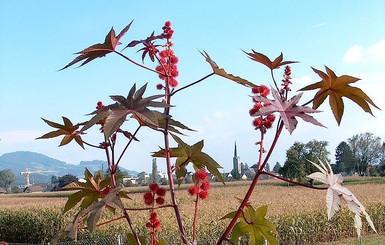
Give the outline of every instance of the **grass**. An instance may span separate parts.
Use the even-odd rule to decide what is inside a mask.
[[[368,235],[364,237],[361,244],[358,242],[357,238],[353,238],[343,239],[339,241],[332,243],[320,243],[320,245],[362,245],[384,245],[385,243],[385,235]]]

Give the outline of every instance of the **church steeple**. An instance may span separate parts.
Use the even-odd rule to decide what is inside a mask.
[[[240,179],[241,175],[242,168],[241,165],[240,159],[237,154],[237,146],[235,141],[234,149],[233,164],[233,166],[232,175],[234,179]]]
[[[238,157],[237,154],[237,147],[236,142],[235,140],[234,153],[234,159]]]

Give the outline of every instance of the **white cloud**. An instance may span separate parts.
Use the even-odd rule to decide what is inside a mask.
[[[381,62],[385,62],[385,39],[383,39],[378,42],[367,48],[359,45],[355,45],[349,48],[348,50],[343,57],[343,61],[346,63],[368,63]]]
[[[19,130],[17,131],[12,131],[0,132],[0,143],[3,144],[15,144],[31,142],[35,141],[36,138],[44,134],[44,132],[42,131],[28,130]]]
[[[376,61],[385,61],[385,39],[384,39],[379,42],[375,44],[371,47],[368,50],[368,54]]]
[[[361,61],[363,56],[364,50],[363,52],[363,47],[358,45],[354,45],[346,52],[343,58],[343,61],[347,63],[357,63]]]

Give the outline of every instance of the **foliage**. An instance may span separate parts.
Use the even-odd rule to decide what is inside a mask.
[[[69,174],[67,174],[58,178],[58,187],[60,188],[64,187],[73,182],[78,181],[78,178],[76,176]]]
[[[354,173],[354,172],[356,165],[356,160],[350,147],[345,141],[343,141],[337,146],[335,154],[336,164],[336,171],[339,172]]]
[[[355,159],[357,166],[357,170],[360,175],[365,175],[369,164],[373,164],[378,163],[383,152],[383,146],[381,142],[381,138],[376,136],[372,133],[363,133],[355,135],[348,139],[349,145],[351,149]]]
[[[242,216],[239,221],[234,227],[231,234],[231,240],[234,244],[238,243],[240,237],[248,234],[250,244],[263,245],[265,244],[266,239],[270,245],[278,244],[274,234],[278,232],[275,227],[270,221],[265,218],[267,212],[268,206],[262,206],[255,210],[251,205],[248,205],[244,211],[243,210]],[[221,219],[228,218],[232,218],[237,212],[232,212]]]
[[[323,141],[312,140],[305,144],[300,142],[294,142],[293,146],[288,149],[286,155],[286,160],[283,167],[279,171],[280,174],[286,178],[294,180],[295,178],[300,182],[305,182],[305,176],[311,173],[316,169],[312,165],[308,164],[308,160],[315,161],[318,159],[327,159],[329,155],[327,148],[328,142]]]
[[[43,209],[22,209],[18,210],[4,209],[0,209],[0,241],[2,240],[15,243],[39,243],[39,244],[48,242],[56,236],[64,224],[63,216],[60,211],[46,207]]]
[[[371,109],[369,105],[370,104],[376,108],[379,109],[369,97],[359,88],[350,86],[349,84],[357,82],[359,79],[351,76],[345,75],[338,77],[336,75],[329,67],[325,66],[327,74],[319,70],[312,68],[314,72],[318,74],[322,79],[322,81],[316,83],[305,87],[299,90],[302,91],[319,89],[314,97],[313,104],[313,108],[316,109],[323,103],[325,99],[329,96],[329,102],[331,109],[338,124],[340,124],[343,115],[344,109],[344,104],[342,98],[343,97],[349,98],[351,100],[361,107],[365,112],[372,114]]]
[[[314,72],[322,78],[321,82],[304,87],[302,91],[320,89],[310,101],[304,104],[299,103],[303,93],[296,94],[289,99],[291,80],[291,65],[297,61],[284,61],[282,53],[272,61],[264,55],[253,50],[249,53],[245,52],[250,59],[269,68],[274,87],[270,89],[265,85],[257,85],[245,79],[231,74],[220,68],[206,52],[201,52],[212,69],[211,73],[198,80],[177,89],[178,85],[178,58],[174,53],[172,40],[174,32],[169,21],[165,22],[160,35],[153,32],[145,39],[131,40],[124,49],[140,47],[142,65],[116,49],[125,34],[131,26],[132,21],[116,36],[113,27],[106,37],[104,43],[95,44],[77,53],[77,57],[61,69],[65,69],[81,61],[82,66],[96,59],[114,53],[134,65],[157,75],[162,82],[155,86],[162,93],[145,97],[146,84],[136,90],[136,83],[130,89],[127,96],[115,95],[109,96],[115,103],[106,105],[99,101],[91,119],[74,125],[67,117],[63,117],[63,125],[44,119],[47,124],[57,129],[38,138],[43,139],[64,136],[59,146],[65,145],[74,140],[82,147],[89,146],[104,151],[107,159],[109,177],[103,180],[96,178],[86,171],[86,183],[75,182],[65,187],[78,191],[70,196],[64,211],[80,206],[72,224],[62,232],[72,238],[76,238],[78,229],[85,228],[92,232],[97,227],[122,219],[126,221],[130,230],[129,237],[133,243],[142,244],[142,236],[138,233],[143,227],[135,227],[128,211],[149,211],[150,219],[145,224],[150,236],[150,244],[165,244],[165,241],[158,237],[162,226],[161,209],[171,208],[174,212],[174,218],[182,244],[189,244],[186,234],[185,220],[181,214],[177,199],[173,177],[175,173],[179,185],[186,178],[188,166],[195,168],[194,184],[188,191],[196,195],[193,231],[193,243],[196,243],[196,220],[199,200],[207,197],[209,185],[200,182],[202,173],[207,171],[217,179],[223,182],[223,177],[219,170],[221,166],[203,150],[204,140],[189,145],[175,134],[184,135],[183,130],[194,131],[172,117],[172,97],[192,86],[202,82],[214,74],[251,89],[254,106],[248,113],[253,117],[253,125],[261,137],[256,144],[258,148],[256,174],[238,208],[225,217],[231,219],[217,241],[217,245],[227,241],[237,242],[240,237],[247,234],[252,244],[264,244],[266,239],[269,244],[277,244],[276,229],[272,223],[266,219],[267,205],[254,209],[249,201],[261,175],[268,175],[293,184],[309,188],[323,190],[327,188],[310,186],[287,178],[301,178],[312,170],[304,162],[306,158],[313,161],[316,156],[326,160],[328,153],[324,149],[328,143],[314,141],[307,144],[297,144],[298,149],[287,155],[299,175],[289,175],[282,177],[265,170],[269,159],[279,139],[284,126],[290,134],[297,128],[297,117],[318,126],[324,126],[309,114],[320,112],[316,110],[328,96],[332,112],[339,125],[344,111],[342,96],[351,99],[367,112],[372,113],[369,104],[378,108],[363,91],[349,85],[359,79],[345,75],[337,77],[333,71],[326,66],[327,74],[313,68]],[[121,159],[133,141],[138,141],[137,134],[142,128],[148,128],[162,135],[164,143],[157,152],[153,152],[152,156],[165,159],[169,183],[170,204],[164,204],[164,193],[154,182],[149,185],[150,191],[144,194],[144,203],[151,207],[130,208],[130,202],[124,204],[121,197],[127,197],[117,185],[116,175]],[[331,185],[328,190],[339,191],[350,204],[357,216],[363,214],[370,220],[362,206],[349,191],[339,186],[339,179],[331,180],[334,174],[324,169],[323,175],[316,173],[310,176]],[[102,142],[96,145],[87,142],[80,136],[96,125],[101,128]],[[121,215],[103,222],[99,220],[104,209],[118,211]],[[282,84],[278,85],[273,72],[285,66]],[[265,147],[265,133],[274,131],[274,139],[269,147]],[[124,126],[136,124],[138,128],[133,132],[125,131]],[[126,143],[122,151],[118,152],[117,144],[118,140]],[[154,66],[144,64],[147,56]],[[356,218],[357,231],[361,231],[360,224]],[[271,130],[274,122],[278,122],[275,131]],[[306,106],[313,101],[313,109]],[[332,213],[339,209],[332,205]],[[178,145],[174,148],[171,139]],[[273,98],[268,98],[271,91]]]
[[[11,169],[5,169],[0,171],[0,187],[3,187],[6,191],[10,191],[10,189],[12,185],[16,180],[16,176],[15,175],[12,171]]]

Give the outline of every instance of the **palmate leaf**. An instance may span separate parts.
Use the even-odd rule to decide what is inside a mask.
[[[310,90],[319,89],[314,97],[313,104],[313,109],[317,109],[325,100],[329,96],[329,103],[334,116],[339,126],[344,112],[344,104],[342,98],[343,96],[351,100],[361,107],[364,111],[369,113],[373,115],[371,109],[369,105],[370,104],[376,108],[379,109],[369,97],[360,89],[356,87],[351,86],[348,84],[354,83],[360,80],[360,79],[351,76],[345,75],[338,77],[336,75],[331,69],[326,66],[325,65],[326,73],[323,72],[314,68],[312,68],[314,72],[318,74],[322,79],[321,81],[307,86],[299,90],[304,91]]]
[[[75,140],[84,150],[83,140],[82,142],[81,136],[82,132],[77,130],[79,127],[79,125],[73,125],[73,124],[68,118],[63,116],[62,118],[64,124],[60,124],[50,121],[46,119],[42,118],[42,120],[50,126],[57,129],[57,130],[44,134],[44,135],[37,138],[35,139],[47,139],[57,137],[63,135],[65,135],[64,136],[59,146],[63,146],[69,143],[73,140]]]
[[[233,75],[226,72],[223,68],[219,68],[217,64],[211,58],[207,53],[203,51],[203,54],[201,51],[200,53],[205,57],[206,61],[210,64],[212,68],[214,73],[218,75],[233,81],[244,86],[249,87],[254,87],[258,86],[249,81],[238,76]]]
[[[72,224],[66,227],[66,229],[62,232],[61,236],[65,235],[66,236],[73,239],[76,239],[78,227],[85,219],[87,222],[87,228],[91,233],[95,230],[97,223],[104,208],[111,207],[117,207],[123,211],[124,207],[118,193],[118,189],[112,189],[104,198],[82,210],[77,214]]]
[[[174,140],[178,143],[178,147],[174,148],[170,148],[170,157],[176,157],[177,178],[178,176],[180,180],[184,180],[183,179],[187,173],[186,167],[189,163],[193,164],[194,169],[201,169],[205,168],[219,180],[223,182],[223,178],[221,174],[218,169],[222,167],[213,159],[208,155],[201,151],[204,145],[203,140],[193,145],[189,145],[184,142],[178,137],[175,135],[171,134]],[[165,150],[161,148],[161,150],[152,154],[153,157],[165,157]]]
[[[74,207],[80,202],[80,210],[85,209],[94,203],[95,203],[100,199],[105,197],[111,190],[110,186],[111,184],[111,180],[109,177],[104,179],[99,178],[99,177],[95,179],[93,175],[89,171],[86,167],[85,172],[85,178],[86,182],[72,182],[61,189],[66,190],[77,190],[79,191],[74,193],[69,196],[64,208],[63,213],[65,213]],[[124,198],[128,198],[127,193],[119,189],[119,195]],[[112,208],[111,211],[115,211]]]
[[[257,51],[252,50],[252,53],[248,53],[244,51],[249,57],[251,59],[266,66],[271,70],[279,68],[282,66],[294,63],[299,63],[296,61],[283,61],[283,55],[282,51],[281,54],[272,61],[266,56],[264,54],[256,52]]]
[[[282,119],[287,130],[292,133],[296,127],[298,122],[295,117],[299,117],[305,121],[313,124],[318,126],[325,127],[311,116],[307,113],[316,113],[320,111],[312,109],[308,107],[302,106],[297,105],[302,95],[302,93],[295,96],[288,100],[286,100],[280,96],[278,92],[275,89],[271,88],[272,93],[274,100],[269,99],[261,96],[253,96],[253,100],[263,102],[270,105],[263,107],[257,112],[251,116],[268,115],[275,112],[279,113]]]
[[[239,222],[235,225],[231,233],[231,240],[234,244],[238,244],[240,237],[249,234],[249,244],[264,245],[266,240],[269,245],[279,245],[275,235],[277,231],[273,223],[266,219],[266,215],[268,207],[266,205],[255,209],[251,206],[247,205],[243,213],[239,218]],[[236,212],[232,212],[221,218],[224,219],[228,218],[231,219],[235,216]]]
[[[106,36],[104,43],[99,43],[91,46],[75,54],[80,54],[76,58],[60,70],[63,70],[83,60],[86,60],[79,66],[82,66],[97,58],[103,57],[112,52],[115,51],[116,46],[120,44],[119,40],[122,38],[129,29],[133,21],[131,21],[116,37],[115,35],[115,31],[112,27],[110,31]]]
[[[183,135],[185,135],[184,134],[180,132],[177,128],[190,131],[196,131],[188,127],[182,123],[171,118],[171,116],[169,116],[168,123],[168,128],[167,128],[170,132],[177,133]],[[164,128],[166,124],[166,115],[158,111],[156,111],[152,110],[152,112],[157,119],[159,127],[160,128]]]
[[[106,138],[109,138],[114,132],[118,131],[129,115],[130,115],[142,125],[152,127],[159,127],[157,118],[148,107],[153,107],[160,108],[171,107],[166,102],[154,101],[164,96],[165,95],[155,95],[143,98],[147,85],[146,83],[136,91],[136,84],[134,84],[126,97],[119,95],[113,95],[109,97],[117,103],[115,103],[90,113],[95,115],[82,127],[81,132],[83,132],[99,122],[104,121],[103,130]]]
[[[366,219],[370,227],[377,233],[377,232],[371,219],[364,207],[354,195],[352,192],[342,185],[343,179],[342,175],[338,174],[334,174],[331,167],[329,163],[325,163],[319,160],[319,164],[309,161],[311,163],[320,170],[320,172],[316,172],[309,175],[307,177],[323,183],[329,186],[326,197],[327,211],[329,221],[340,209],[342,199],[346,202],[349,210],[354,213],[354,220],[357,233],[358,237],[361,238],[361,233],[362,225],[361,216],[365,216]]]

